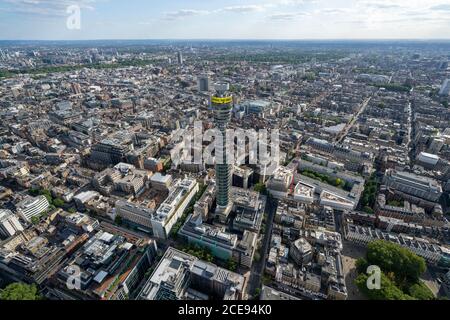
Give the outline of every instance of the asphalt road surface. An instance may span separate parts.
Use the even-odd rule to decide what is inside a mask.
[[[260,287],[262,276],[264,272],[264,268],[267,259],[270,242],[273,226],[273,221],[275,212],[277,207],[277,203],[273,200],[268,199],[266,205],[265,210],[267,214],[266,223],[266,228],[260,251],[262,253],[260,261],[253,263],[249,282],[248,291],[249,296],[253,296],[255,294],[255,290]]]

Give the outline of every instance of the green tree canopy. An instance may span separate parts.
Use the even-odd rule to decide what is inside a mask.
[[[57,198],[53,200],[53,205],[56,207],[60,207],[64,206],[65,203],[63,199],[59,198]]]
[[[228,269],[234,272],[237,270],[237,265],[236,261],[234,261],[231,257],[227,262],[227,269]]]
[[[45,196],[50,204],[52,204],[52,201],[53,199],[50,191],[46,189],[44,189],[39,192],[40,194]]]
[[[418,256],[408,249],[404,248],[397,244],[382,240],[370,242],[367,248],[367,254],[366,259],[360,257],[356,262],[356,267],[359,274],[355,282],[358,287],[369,299],[380,300],[409,300],[413,299],[424,300],[430,300],[435,298],[433,293],[419,278],[426,270],[425,260]],[[369,276],[366,272],[367,266],[376,264],[381,270],[381,288],[369,290],[367,286],[367,280]]]
[[[357,259],[355,265],[358,272],[359,273],[365,273],[369,264],[368,263],[366,259],[361,257]]]
[[[0,290],[0,300],[39,300],[40,298],[37,288],[34,284],[30,285],[22,283],[13,283],[9,285],[4,289]]]
[[[32,216],[30,220],[32,224],[38,224],[40,220],[41,219],[37,216]]]
[[[409,300],[414,299],[410,296],[405,294],[383,273],[381,273],[381,287],[379,290],[373,289],[372,290],[368,289],[367,282],[369,275],[365,274],[366,273],[362,273],[356,278],[355,282],[358,287],[369,299],[376,300]]]
[[[382,271],[386,273],[390,272],[394,272],[398,282],[402,282],[406,280],[412,282],[417,282],[419,278],[426,270],[426,264],[424,259],[418,256],[409,250],[400,246],[400,245],[390,242],[382,240],[378,240],[370,243],[369,242],[367,254],[367,260],[369,264],[376,265],[380,267]]]
[[[267,193],[267,189],[264,183],[257,183],[254,188],[255,191],[260,193],[265,194]]]
[[[119,225],[122,225],[123,221],[121,216],[117,215],[115,218],[115,223]]]
[[[424,282],[420,281],[419,283],[416,283],[412,285],[408,288],[408,291],[409,295],[417,299],[422,300],[433,300],[435,297],[432,291],[426,286]]]

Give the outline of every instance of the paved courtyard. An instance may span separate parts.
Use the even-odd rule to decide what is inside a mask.
[[[357,276],[357,273],[355,264],[357,259],[365,256],[366,252],[365,248],[344,240],[343,243],[343,249],[342,253],[344,273],[345,275],[345,280],[348,293],[348,300],[363,300],[367,299],[359,292],[357,286],[353,283]]]

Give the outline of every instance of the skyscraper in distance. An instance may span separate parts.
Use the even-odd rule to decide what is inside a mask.
[[[199,92],[206,92],[210,90],[210,80],[208,75],[206,74],[204,75],[202,75],[198,76],[197,80],[198,84],[198,88]]]
[[[181,51],[178,51],[177,57],[178,63],[178,64],[182,65],[184,63],[183,56]]]
[[[450,96],[450,79],[445,79],[443,83],[439,92],[439,95],[442,96]]]

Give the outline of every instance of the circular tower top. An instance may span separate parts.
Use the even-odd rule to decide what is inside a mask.
[[[222,94],[229,90],[229,84],[225,82],[217,82],[219,83],[215,83],[214,87],[216,91],[218,94]]]

